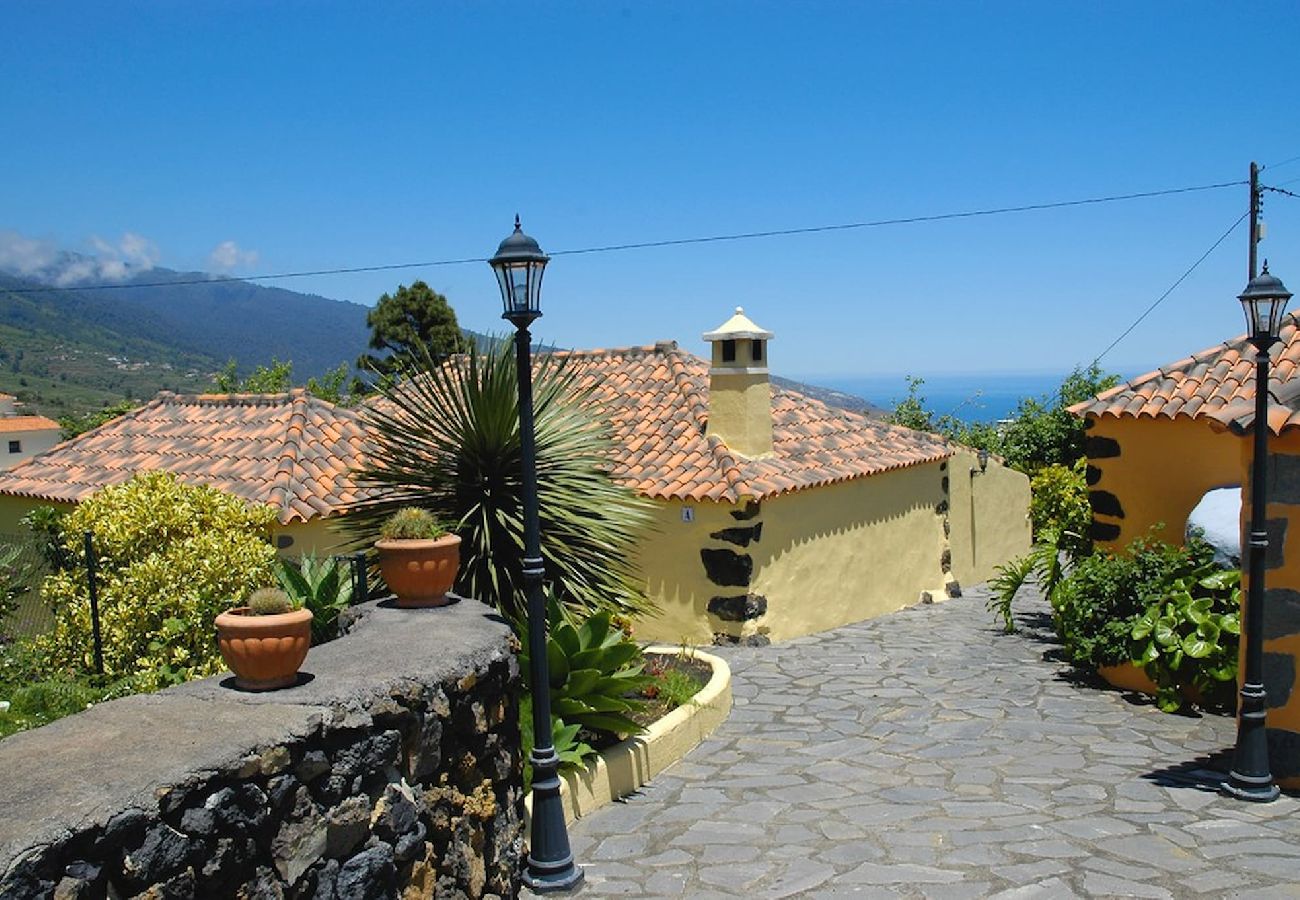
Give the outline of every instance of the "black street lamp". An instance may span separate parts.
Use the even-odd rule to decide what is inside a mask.
[[[529,324],[541,315],[539,300],[543,271],[549,259],[534,239],[522,233],[519,219],[516,215],[514,232],[503,241],[490,263],[497,276],[504,306],[503,317],[515,326],[522,475],[522,498],[525,529],[523,571],[527,607],[534,746],[530,759],[533,769],[530,850],[522,881],[534,892],[567,891],[583,882],[584,871],[574,863],[565,822],[558,769],[560,761],[552,742],[548,664],[546,648],[546,614],[542,583],[544,571],[540,545]]]
[[[1240,298],[1247,320],[1248,339],[1256,349],[1254,440],[1251,482],[1251,518],[1249,544],[1249,583],[1244,612],[1245,670],[1240,695],[1237,740],[1232,768],[1223,787],[1226,793],[1239,799],[1258,802],[1271,802],[1281,793],[1270,772],[1266,723],[1266,695],[1262,673],[1263,620],[1265,591],[1265,554],[1268,542],[1265,528],[1266,480],[1268,438],[1269,348],[1278,341],[1283,313],[1291,295],[1279,279],[1269,273],[1266,261],[1260,274],[1252,278]]]

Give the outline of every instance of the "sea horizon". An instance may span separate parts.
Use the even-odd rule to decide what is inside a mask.
[[[866,375],[833,375],[793,377],[797,380],[851,394],[885,410],[892,410],[896,404],[907,397],[909,376],[924,379],[918,391],[925,408],[938,415],[952,415],[970,422],[993,422],[1010,417],[1023,398],[1052,398],[1071,370],[1059,371],[1032,370],[1028,371],[1005,371],[921,373],[889,373]],[[1125,380],[1148,370],[1140,367],[1106,368]]]

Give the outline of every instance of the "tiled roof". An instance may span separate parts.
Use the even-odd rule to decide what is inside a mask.
[[[128,480],[138,470],[172,471],[182,482],[214,486],[248,500],[275,506],[282,524],[339,514],[363,496],[348,474],[364,449],[364,435],[355,412],[309,396],[304,390],[296,390],[288,394],[179,396],[165,391],[149,403],[0,474],[0,493],[76,503],[100,488]]]
[[[661,499],[738,501],[761,498],[948,458],[953,451],[936,436],[871,420],[860,414],[834,408],[808,396],[773,386],[772,393],[774,452],[751,460],[730,452],[718,437],[704,435],[708,417],[708,362],[678,349],[675,342],[662,342],[654,346],[562,353],[577,371],[579,387],[589,390],[612,426],[614,442],[612,477],[649,497]]]
[[[20,415],[0,417],[0,433],[25,432],[55,429],[61,428],[58,423],[46,417],[37,415]]]
[[[1241,434],[1250,429],[1254,420],[1255,350],[1243,335],[1143,375],[1069,408],[1075,415],[1167,419],[1207,419]],[[1295,314],[1285,316],[1278,343],[1271,348],[1269,430],[1275,434],[1300,425],[1300,325]]]

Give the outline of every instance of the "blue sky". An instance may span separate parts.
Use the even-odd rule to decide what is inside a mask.
[[[1300,155],[1296,52],[1300,23],[1294,3],[586,3],[506,4],[176,3],[82,4],[8,4],[0,11],[2,231],[61,247],[148,259],[173,268],[259,273],[491,255],[517,210],[546,250],[931,214],[1243,180],[1250,160],[1278,164]],[[538,335],[565,347],[619,346],[675,338],[691,349],[738,304],[774,333],[772,369],[792,377],[1062,369],[1093,359],[1244,211],[1248,193],[1240,188],[1028,214],[728,243],[555,258],[548,272]],[[1236,295],[1246,283],[1244,225],[1104,362],[1126,371],[1169,361],[1241,331]],[[277,282],[362,304],[421,276],[449,297],[466,327],[500,331],[499,300],[488,267],[483,264]],[[1269,195],[1263,252],[1282,279],[1300,287],[1300,199]],[[1298,160],[1264,172],[1266,184],[1300,179]]]

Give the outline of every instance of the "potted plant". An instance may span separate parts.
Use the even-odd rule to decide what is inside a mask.
[[[310,610],[297,607],[282,590],[267,587],[253,591],[246,605],[237,607],[218,615],[215,621],[221,655],[235,675],[236,686],[246,690],[263,691],[290,686],[296,682],[298,671],[310,648],[312,614]]]
[[[429,511],[415,507],[406,507],[397,511],[381,525],[380,538],[375,544],[382,576],[396,598],[397,606],[405,608],[435,607],[448,604],[447,593],[454,584],[459,568],[459,550],[461,538],[446,531]]]

